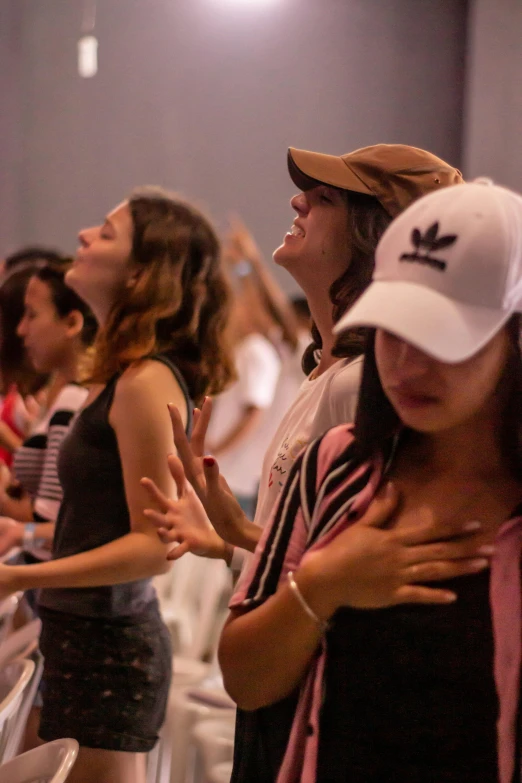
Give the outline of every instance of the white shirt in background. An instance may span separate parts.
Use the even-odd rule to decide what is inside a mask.
[[[251,497],[256,495],[260,477],[263,457],[277,427],[278,419],[274,418],[271,407],[273,403],[281,368],[281,362],[277,352],[271,343],[259,333],[247,336],[237,347],[235,356],[238,380],[214,400],[213,411],[208,433],[207,442],[211,450],[213,444],[219,444],[238,424],[246,408],[253,407],[260,409],[262,413],[255,428],[237,446],[217,455],[220,471],[227,481],[234,494]]]

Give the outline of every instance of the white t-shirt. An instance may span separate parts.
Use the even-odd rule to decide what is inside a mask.
[[[216,398],[208,433],[208,443],[211,449],[213,444],[217,444],[235,428],[244,414],[245,408],[252,407],[260,409],[262,413],[254,431],[250,431],[247,437],[234,447],[219,454],[218,459],[220,470],[234,493],[248,497],[255,496],[259,482],[263,457],[270,442],[278,422],[272,414],[271,408],[274,398],[281,369],[281,362],[276,350],[266,338],[259,334],[253,334],[246,337],[236,348],[236,365],[238,380],[224,392]]]
[[[308,443],[321,435],[328,429],[339,424],[354,420],[363,363],[363,356],[353,360],[340,360],[315,379],[306,378],[303,383],[294,402],[282,420],[265,454],[262,471],[255,519],[255,523],[263,528],[267,523],[290,470],[297,456]]]

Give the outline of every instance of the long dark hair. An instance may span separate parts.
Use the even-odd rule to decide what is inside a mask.
[[[375,329],[368,329],[364,354],[364,364],[356,411],[354,433],[359,454],[363,460],[387,450],[392,439],[401,432],[401,444],[410,429],[404,426],[384,391],[379,376],[375,358]],[[505,405],[500,436],[502,449],[513,475],[518,479],[522,478],[522,370],[521,339],[522,317],[518,313],[509,320],[507,325],[510,347],[508,358],[499,382],[499,391],[502,390]]]
[[[351,307],[371,282],[374,266],[374,253],[379,240],[392,219],[388,213],[375,197],[350,191],[341,191],[345,197],[348,208],[348,224],[350,243],[350,250],[346,271],[330,286],[330,296],[332,303],[334,324]],[[333,355],[339,358],[354,358],[363,353],[367,330],[363,329],[351,329],[339,336],[334,347]],[[309,374],[317,364],[317,352],[322,346],[322,339],[316,325],[312,322],[312,343],[305,351],[302,362],[304,373]]]
[[[22,338],[17,334],[17,327],[24,314],[24,298],[27,285],[37,268],[36,264],[24,264],[19,268],[15,267],[3,280],[0,286],[0,368],[1,384],[0,393],[5,394],[11,386],[15,385],[22,396],[35,393],[43,387],[47,380],[47,376],[36,371],[32,366],[27,356]]]

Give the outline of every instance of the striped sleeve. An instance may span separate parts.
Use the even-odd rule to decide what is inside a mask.
[[[353,435],[349,426],[342,425],[329,431],[326,435],[310,444],[295,461],[275,508],[271,521],[266,527],[246,576],[239,584],[230,604],[231,608],[253,608],[261,604],[277,591],[278,587],[286,578],[288,572],[297,569],[306,551],[317,542],[326,526],[329,530],[329,514],[340,502],[341,514],[345,514],[346,499],[353,498],[363,484],[367,483],[371,467],[354,463]]]
[[[57,463],[60,448],[74,417],[85,401],[88,392],[85,388],[71,384],[63,389],[56,401],[49,423],[47,434],[47,445],[45,450],[38,489],[34,502],[34,509],[35,517],[41,520],[55,521],[62,498],[62,491],[58,476]]]

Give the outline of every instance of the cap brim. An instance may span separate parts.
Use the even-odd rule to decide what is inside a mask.
[[[288,169],[293,182],[299,189],[304,191],[315,187],[319,184],[326,184],[339,188],[369,195],[374,195],[370,189],[359,179],[343,161],[341,157],[303,150],[290,147],[288,151]]]
[[[473,356],[486,345],[507,321],[512,314],[489,308],[474,306],[453,300],[434,290],[414,283],[401,281],[374,281],[355,304],[334,327],[334,332],[338,333],[353,327],[367,327],[380,328],[397,336],[437,360],[448,363],[459,363]]]

